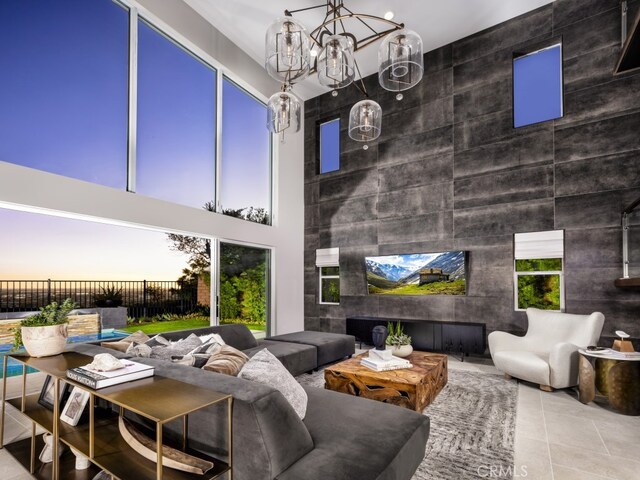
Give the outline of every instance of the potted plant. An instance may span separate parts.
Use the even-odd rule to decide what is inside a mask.
[[[29,355],[35,357],[41,357],[55,355],[63,352],[65,347],[68,335],[67,329],[68,325],[68,316],[71,311],[76,308],[75,304],[69,297],[61,304],[54,302],[42,308],[40,312],[34,315],[28,317],[21,321],[19,326],[14,330],[14,350],[18,348],[23,344]]]
[[[387,327],[389,334],[386,340],[386,344],[391,347],[392,353],[394,356],[401,357],[406,357],[413,352],[413,348],[411,345],[411,337],[405,334],[400,321],[395,324],[389,322]]]
[[[94,302],[97,307],[117,307],[121,306],[123,302],[122,289],[117,289],[112,285],[105,288],[101,286],[102,293],[96,294],[94,296]]]

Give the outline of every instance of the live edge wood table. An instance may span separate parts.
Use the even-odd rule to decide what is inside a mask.
[[[92,361],[92,357],[73,352],[66,352],[60,355],[38,358],[11,354],[11,358],[23,364],[21,397],[9,400],[5,398],[6,386],[7,356],[4,357],[3,376],[2,411],[0,427],[0,447],[4,447],[38,479],[91,479],[96,472],[95,466],[122,480],[166,479],[173,480],[207,480],[216,478],[227,472],[231,480],[232,442],[232,396],[157,375],[151,377],[97,390],[92,389],[66,378],[66,370],[86,365]],[[158,446],[163,445],[163,425],[173,420],[182,420],[182,445],[171,445],[213,463],[214,467],[203,475],[185,472],[162,466],[162,449],[158,448],[157,461],[153,462],[145,458],[128,445],[121,436],[118,427],[118,419],[126,410],[155,422],[155,439]],[[89,421],[74,427],[60,421],[60,402],[54,402],[54,410],[51,411],[38,403],[39,393],[26,395],[25,390],[27,366],[51,376],[54,382],[54,398],[60,398],[61,381],[79,387],[89,392]],[[226,405],[227,411],[228,461],[224,462],[188,449],[188,414],[215,404]],[[5,406],[7,402],[32,420],[32,438],[4,446]],[[37,424],[53,436],[53,463],[43,464],[36,459],[36,452],[43,447],[43,441],[35,436]],[[87,456],[94,465],[90,470],[75,470],[75,456],[68,451],[59,459],[57,450],[59,441]],[[94,408],[96,399],[102,399],[116,406],[120,410]]]
[[[447,355],[415,351],[406,358],[412,363],[413,368],[378,372],[370,369],[360,364],[361,357],[369,355],[365,353],[326,368],[324,372],[325,378],[325,388],[336,391],[396,405],[421,412],[432,402],[447,383],[448,379],[447,362]]]

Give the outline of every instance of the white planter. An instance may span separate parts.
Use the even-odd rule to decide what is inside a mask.
[[[42,357],[56,355],[63,352],[66,345],[68,334],[68,323],[58,325],[25,327],[21,327],[22,340],[25,348],[30,356],[35,357]]]
[[[413,347],[410,345],[403,345],[398,347],[396,346],[391,346],[392,354],[395,356],[403,358],[408,356],[409,355],[413,352]]]

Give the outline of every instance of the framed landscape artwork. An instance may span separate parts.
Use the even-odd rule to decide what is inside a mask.
[[[384,295],[466,295],[466,287],[467,251],[449,251],[445,252],[414,254],[406,254],[370,257],[366,257],[366,275],[369,294]]]

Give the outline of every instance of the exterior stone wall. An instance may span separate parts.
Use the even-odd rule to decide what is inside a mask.
[[[68,330],[69,336],[75,336],[96,333],[100,332],[100,318],[98,314],[87,314],[85,315],[73,315],[69,316],[69,325]],[[21,319],[8,319],[4,320],[0,320],[0,344],[8,344],[13,342],[14,330],[19,326]]]

